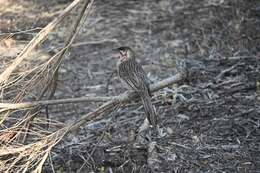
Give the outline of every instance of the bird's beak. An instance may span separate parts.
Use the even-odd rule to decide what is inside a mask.
[[[121,50],[119,49],[121,48],[119,48],[112,49],[113,52],[118,54],[119,51],[120,55],[123,55],[123,51]]]
[[[117,58],[121,58],[120,57],[118,54],[120,53],[121,56],[121,50],[120,52],[118,48],[114,48],[116,49],[112,49],[112,51],[113,57]]]
[[[118,48],[115,48],[111,50],[114,52],[118,52],[119,51]]]

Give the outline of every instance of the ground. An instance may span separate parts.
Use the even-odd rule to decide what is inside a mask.
[[[155,82],[178,73],[178,60],[186,62],[189,73],[186,80],[154,93],[152,100],[160,117],[160,126],[163,136],[158,136],[152,130],[152,136],[144,145],[130,139],[133,134],[143,122],[145,115],[140,102],[134,101],[113,111],[102,119],[96,120],[82,127],[76,132],[67,136],[62,142],[55,147],[51,155],[53,167],[58,172],[191,172],[260,172],[260,95],[260,62],[260,14],[260,3],[252,0],[247,1],[239,0],[203,0],[199,1],[179,0],[146,0],[142,1],[128,0],[111,1],[107,0],[96,0],[90,14],[76,40],[61,65],[57,89],[52,99],[88,96],[113,96],[123,93],[125,89],[116,75],[111,75],[115,71],[116,59],[110,50],[120,46],[129,46],[134,49],[140,62],[151,80]],[[15,56],[30,39],[43,27],[56,17],[72,1],[58,0],[24,0],[20,1],[16,0],[7,1],[3,0],[0,4],[0,29],[2,38],[9,32],[15,33],[11,40],[5,41],[1,44],[1,55],[7,61]],[[100,104],[94,103],[79,103],[49,106],[49,117],[67,124],[74,121],[83,115],[95,109]],[[64,42],[64,35],[69,32],[70,25],[74,20],[80,9],[76,9],[38,49],[45,54],[53,55]],[[50,161],[45,164],[44,172],[51,172]],[[13,50],[4,51],[8,48]]]

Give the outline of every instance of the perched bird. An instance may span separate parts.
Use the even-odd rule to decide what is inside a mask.
[[[152,104],[150,94],[149,84],[149,80],[145,72],[142,67],[136,60],[134,51],[131,48],[127,47],[120,47],[116,49],[118,50],[120,54],[119,59],[117,63],[117,69],[119,77],[132,89],[138,93],[138,94],[141,98],[147,118],[150,124],[155,127],[157,125],[157,121],[158,121],[154,106]]]

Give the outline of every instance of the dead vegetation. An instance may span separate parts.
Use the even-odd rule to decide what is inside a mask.
[[[28,28],[11,29],[7,27],[8,17],[4,18],[0,23],[6,27],[0,32],[10,32],[14,34],[1,34],[1,65],[0,83],[1,90],[0,117],[1,128],[0,135],[0,172],[49,172],[53,171],[76,172],[226,172],[256,172],[260,170],[260,152],[259,115],[260,111],[259,36],[260,23],[259,16],[259,4],[254,1],[193,1],[179,0],[148,1],[85,1],[75,0],[70,4],[62,5],[65,9],[58,14],[51,9],[49,9],[52,21],[47,20],[47,25],[34,35],[27,38],[25,33],[19,30],[36,31]],[[137,143],[135,136],[136,131],[143,121],[143,111],[138,101],[128,103],[136,97],[134,93],[123,93],[116,77],[112,77],[114,61],[108,51],[116,46],[126,44],[133,47],[139,56],[154,83],[151,87],[154,92],[153,100],[161,119],[161,136],[153,134],[144,144]],[[53,8],[59,7],[60,3],[51,1],[41,2],[34,3],[50,8],[47,3],[57,3]],[[12,16],[11,9],[2,12],[2,16]],[[22,48],[26,44],[19,42],[25,38],[33,39]],[[7,2],[5,10],[14,1]],[[96,102],[106,102],[100,105]],[[22,10],[22,3],[18,9]]]

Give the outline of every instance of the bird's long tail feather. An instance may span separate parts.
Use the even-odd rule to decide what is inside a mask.
[[[157,117],[155,109],[153,105],[152,106],[151,98],[148,92],[145,92],[140,95],[141,97],[141,98],[144,108],[147,118],[150,124],[155,127],[157,125],[158,121],[158,117]]]

